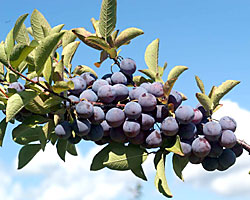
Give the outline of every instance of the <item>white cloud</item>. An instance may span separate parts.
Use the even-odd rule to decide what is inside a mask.
[[[195,165],[189,164],[186,168],[183,173],[187,184],[191,184],[196,187],[200,187],[202,188],[207,187],[220,194],[225,195],[231,196],[240,194],[243,195],[250,196],[250,192],[249,188],[250,184],[250,175],[248,175],[250,168],[250,157],[248,153],[244,152],[236,161],[235,165],[230,168],[226,171],[222,172],[218,171],[212,172],[208,172],[203,169],[201,165]],[[241,108],[238,104],[229,100],[228,100],[222,102],[224,106],[214,114],[212,118],[219,119],[224,116],[230,116],[234,118],[237,122],[237,127],[236,134],[238,139],[243,139],[247,142],[250,143],[249,125],[250,121],[250,112],[246,110]]]
[[[89,150],[83,156],[78,148],[78,157],[72,156],[67,154],[65,163],[61,161],[56,152],[56,148],[49,144],[46,148],[45,152],[39,152],[28,165],[21,170],[16,171],[17,162],[16,158],[13,166],[9,171],[8,175],[0,173],[1,180],[0,187],[0,199],[13,200],[29,199],[46,200],[50,199],[57,200],[98,200],[96,199],[108,200],[115,199],[122,194],[129,196],[129,191],[126,195],[126,190],[139,181],[131,172],[127,171],[120,172],[107,169],[103,169],[96,172],[90,171],[90,166],[93,156],[103,147],[97,146]],[[150,175],[152,171],[152,160],[151,156],[143,165],[147,175]],[[38,181],[34,184],[29,183],[25,186],[25,179],[29,181],[29,179],[34,177],[38,177]],[[14,191],[10,193],[10,188]]]

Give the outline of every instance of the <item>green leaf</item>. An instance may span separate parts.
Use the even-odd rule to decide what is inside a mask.
[[[11,30],[8,34],[5,40],[4,46],[5,48],[5,52],[8,59],[14,47],[14,42],[15,42],[13,34],[13,29],[11,29]]]
[[[45,79],[48,83],[51,83],[52,67],[52,59],[53,58],[49,57],[46,62],[43,70],[43,75]]]
[[[147,79],[142,76],[134,76],[133,78],[133,82],[137,85],[135,86],[139,86],[143,83],[145,82],[149,82],[151,81]]]
[[[98,77],[95,71],[91,68],[87,66],[83,65],[79,65],[74,69],[73,74],[78,75],[80,75],[85,72],[89,72],[95,76],[97,79]]]
[[[216,88],[211,97],[211,98],[213,102],[215,108],[219,103],[219,102],[222,98],[225,95],[237,85],[241,82],[240,81],[232,80],[228,80],[224,82],[221,85]]]
[[[38,141],[40,137],[43,133],[42,127],[38,126],[28,125],[22,124],[13,129],[12,133],[12,137],[15,142],[19,144],[25,145],[31,142]]]
[[[99,20],[97,20],[93,18],[91,18],[91,22],[94,29],[96,33],[96,36],[101,37],[102,37],[99,30]]]
[[[94,43],[93,43],[90,41],[86,39],[88,37],[94,35],[92,34],[84,29],[85,28],[74,28],[76,29],[72,29],[72,32],[83,42],[87,45],[93,48],[98,50],[102,50],[102,48],[98,46]]]
[[[50,120],[46,117],[40,115],[36,115],[32,114],[31,116],[25,117],[25,118],[22,123],[23,124],[28,125],[43,124],[49,121]]]
[[[103,163],[107,161],[108,157],[108,153],[110,152],[111,146],[112,145],[108,145],[106,146],[100,151],[95,155],[92,161],[90,168],[91,171],[96,171],[104,168],[105,167]]]
[[[53,27],[49,33],[49,35],[55,33],[59,33],[62,29],[64,26],[64,24],[59,24],[61,25],[58,25],[54,27]]]
[[[7,102],[6,113],[6,122],[8,122],[25,106],[33,99],[37,96],[36,92],[31,90],[26,90],[18,93],[16,93],[9,98]]]
[[[54,85],[53,84],[52,89],[55,93],[59,93],[58,94],[64,91],[70,90],[74,89],[74,83],[71,81],[66,82],[64,81],[56,81]]]
[[[29,46],[24,44],[19,44],[15,45],[15,46],[12,52],[11,51],[10,60],[10,64],[13,66],[11,67],[17,68],[21,62],[25,60],[28,55],[32,50],[38,46],[38,44],[34,39]]]
[[[38,75],[43,71],[45,63],[61,38],[63,34],[64,33],[55,33],[51,35],[50,35],[41,41],[41,42],[37,48],[35,52],[35,61],[36,71]]]
[[[44,106],[47,110],[48,109],[56,105],[61,104],[62,100],[61,98],[56,96],[53,96],[51,97],[44,102]]]
[[[176,175],[183,181],[184,181],[183,177],[182,172],[188,163],[189,161],[190,160],[186,157],[182,157],[176,154],[174,154],[172,158],[173,168],[175,172]]]
[[[167,62],[165,62],[164,65],[164,67],[162,67],[158,66],[159,76],[160,77],[162,77],[167,66]]]
[[[78,155],[76,149],[75,145],[68,142],[67,148],[67,152],[74,156],[77,156]]]
[[[18,169],[20,169],[27,165],[32,159],[40,150],[41,149],[41,145],[39,144],[30,144],[23,146],[19,152],[18,159]]]
[[[8,66],[8,60],[7,56],[5,52],[5,47],[4,43],[1,42],[0,45],[0,61],[3,65]]]
[[[50,31],[48,30],[50,29],[48,29],[44,26],[42,24],[41,28],[42,26],[42,30],[43,32],[44,38],[48,36]]]
[[[80,43],[79,41],[75,41],[75,42],[70,43],[66,46],[64,47],[62,52],[62,56],[64,56],[64,64],[68,69],[69,73],[71,73],[71,62],[74,55]]]
[[[4,140],[5,133],[7,126],[6,118],[4,118],[0,123],[0,144],[1,148],[3,144],[3,138]]]
[[[65,157],[68,143],[67,140],[63,139],[61,139],[59,138],[56,145],[57,151],[58,154],[61,159],[65,162]]]
[[[201,79],[197,76],[195,76],[195,78],[197,85],[199,88],[201,92],[201,93],[205,94],[205,90],[204,85]]]
[[[55,127],[54,121],[50,119],[43,127],[42,129],[43,129],[44,134],[47,139],[49,138],[49,137],[52,133],[54,131]]]
[[[174,152],[172,153],[177,154],[183,156],[184,156],[183,152],[182,151],[180,141],[180,137],[178,136],[176,136],[176,140],[175,144],[171,147],[168,147],[164,149],[170,152]]]
[[[139,177],[140,178],[145,181],[147,181],[147,178],[143,170],[142,166],[141,166],[137,168],[132,168],[131,170],[135,176]]]
[[[94,36],[89,36],[88,38],[87,36],[85,40],[94,45],[97,46],[102,50],[104,50],[108,52],[111,48],[105,40],[101,38]]]
[[[155,164],[156,171],[155,182],[154,182],[156,187],[158,191],[168,198],[171,198],[173,196],[168,186],[165,174],[165,163],[166,155],[164,154],[160,151],[158,151],[155,156],[154,162]]]
[[[110,169],[117,170],[121,170],[121,171],[125,170],[134,169],[140,167],[142,163],[146,160],[147,156],[148,155],[146,151],[142,149],[137,146],[128,146],[118,145],[120,146],[115,146],[111,148],[110,152],[108,154],[108,160],[103,163],[104,166]]]
[[[36,9],[35,8],[31,15],[30,21],[32,30],[32,34],[37,41],[40,41],[45,37],[44,34],[42,26],[46,28],[47,29],[49,30],[47,31],[51,31],[51,28],[49,24],[43,15]]]
[[[213,108],[214,105],[213,104],[212,100],[206,95],[202,93],[196,93],[196,97],[203,107],[204,107],[207,112],[208,110],[208,114],[210,114],[210,112]]]
[[[137,70],[139,71],[146,75],[147,76],[153,81],[155,80],[155,74],[152,70],[148,69],[145,69],[141,70]]]
[[[27,31],[32,37],[34,37],[33,31],[31,27],[29,27],[28,26]]]
[[[62,38],[62,44],[63,48],[69,44],[69,43],[74,42],[77,37],[72,31],[73,30],[65,30],[65,32]]]
[[[102,2],[100,14],[99,21],[99,30],[101,35],[105,40],[110,36],[114,29],[116,24],[116,12],[117,4],[116,0],[103,0]]]
[[[144,34],[144,33],[141,29],[135,28],[128,28],[126,29],[119,34],[118,36],[115,40],[115,44],[114,44],[116,48],[118,48],[138,36]]]
[[[166,83],[164,85],[164,93],[165,97],[168,97],[175,83],[178,78],[184,71],[188,69],[186,66],[176,66],[169,72],[168,77]]]
[[[159,45],[159,39],[157,39],[155,40],[147,46],[145,53],[145,60],[146,64],[151,72],[156,76],[157,73],[158,75],[158,61]]]
[[[30,41],[27,29],[26,28],[25,24],[22,24],[18,33],[16,37],[16,40],[18,44],[20,44],[29,45]]]
[[[17,20],[14,27],[13,32],[13,38],[15,41],[23,24],[28,15],[29,14],[25,14],[21,16],[17,19]]]
[[[33,99],[28,103],[26,103],[28,104],[24,107],[28,110],[33,113],[37,114],[41,114],[41,115],[49,113],[50,111],[49,109],[45,109],[43,99],[42,101],[41,97],[37,96]]]

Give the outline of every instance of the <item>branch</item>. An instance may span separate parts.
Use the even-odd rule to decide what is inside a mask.
[[[244,151],[245,149],[250,155],[250,145],[248,144],[243,140],[238,139],[237,142],[239,144],[243,147]]]
[[[65,100],[70,102],[71,104],[71,100],[61,95],[60,95],[49,89],[44,86],[37,81],[34,81],[25,76],[21,73],[17,71],[10,65],[8,67],[7,65],[8,69],[9,69],[16,74],[22,77],[26,80],[39,86],[45,90],[43,91],[46,91],[53,94],[54,95],[59,97]]]

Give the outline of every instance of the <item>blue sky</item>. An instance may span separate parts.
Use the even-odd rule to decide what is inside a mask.
[[[242,121],[240,129],[242,138],[249,138],[246,125],[250,118],[246,118],[250,109],[250,97],[249,93],[250,85],[250,24],[250,2],[246,0],[235,1],[231,0],[210,1],[190,0],[177,0],[173,1],[165,0],[146,1],[138,0],[118,0],[118,10],[117,29],[123,30],[129,27],[137,27],[142,29],[145,34],[133,40],[131,44],[123,47],[120,55],[133,58],[137,63],[138,69],[145,69],[144,53],[148,44],[156,38],[160,38],[159,64],[163,67],[164,61],[168,62],[167,72],[176,65],[185,65],[190,69],[184,72],[175,85],[175,89],[184,93],[188,98],[187,104],[194,106],[198,103],[194,96],[198,89],[195,83],[194,75],[198,75],[203,80],[207,93],[213,85],[218,85],[228,79],[241,80],[240,84],[225,97],[228,111]],[[64,23],[66,29],[85,27],[88,31],[93,31],[90,20],[93,17],[98,19],[100,10],[101,2],[96,0],[88,1],[73,0],[69,1],[39,1],[24,0],[20,1],[2,1],[0,16],[0,40],[4,40],[7,34],[19,16],[25,13],[31,14],[35,8],[42,12],[52,26]],[[6,170],[10,175],[12,183],[16,183],[19,193],[33,191],[31,186],[44,184],[49,177],[42,173],[35,173],[34,177],[31,172],[15,172],[13,168],[19,147],[11,141],[11,126],[9,126],[3,148],[0,151],[0,168]],[[167,171],[168,181],[174,195],[175,200],[184,199],[222,199],[237,200],[243,197],[250,197],[250,194],[243,191],[229,197],[227,192],[208,187],[201,180],[198,184],[187,175],[189,179],[184,183],[179,182],[170,169]],[[99,60],[99,53],[81,43],[73,61],[73,66],[83,64],[95,68],[93,63]],[[142,183],[144,195],[142,199],[164,199],[154,191],[153,174],[149,169],[149,183]],[[211,184],[219,176],[224,174],[201,172],[199,168],[199,176],[195,175],[196,179],[210,177]],[[87,152],[95,146],[89,143],[81,143],[78,147],[83,156],[87,156]],[[109,70],[111,62],[107,60],[97,72],[101,76]],[[109,199],[129,199],[129,196],[117,195]],[[58,161],[55,168],[50,166],[50,170],[62,168],[63,163]],[[11,191],[12,184],[3,188],[0,183],[0,188]],[[245,178],[241,183],[249,183],[246,170]],[[135,184],[137,179],[133,178],[128,180]],[[92,198],[83,195],[82,199],[90,199]],[[29,18],[24,23],[29,26]],[[86,176],[90,176],[91,172],[86,172]],[[231,175],[225,174],[225,180]],[[235,103],[240,106],[234,108]],[[245,164],[242,159],[242,167]],[[164,75],[166,81],[167,74]],[[98,174],[94,175],[98,178]]]

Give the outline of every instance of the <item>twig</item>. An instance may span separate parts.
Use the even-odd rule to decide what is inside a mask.
[[[238,139],[237,141],[238,145],[239,143],[243,148],[244,149],[250,154],[250,145],[248,144],[243,140]]]
[[[7,98],[9,98],[7,94],[0,88],[1,93]]]

